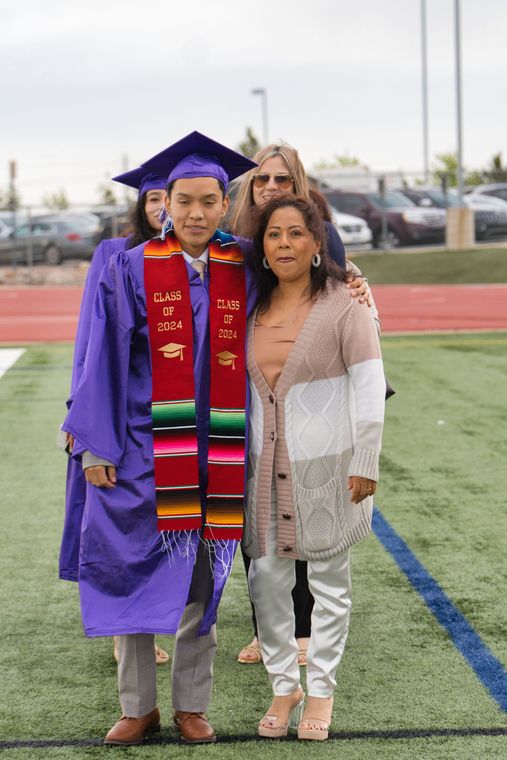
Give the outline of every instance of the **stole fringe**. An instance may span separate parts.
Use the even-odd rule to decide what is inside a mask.
[[[167,531],[161,531],[162,543],[163,544],[162,551],[166,553],[170,567],[173,559],[176,554],[181,558],[185,559],[192,564],[196,562],[197,548],[199,540],[200,530]]]
[[[206,548],[209,560],[212,576],[220,581],[225,581],[228,577],[232,569],[236,549],[238,544],[237,540],[230,539],[212,540],[199,538]]]
[[[236,549],[238,544],[238,540],[211,540],[202,538],[201,530],[169,531],[164,531],[160,533],[162,540],[162,551],[166,554],[169,565],[172,565],[173,559],[176,555],[193,565],[196,560],[198,546],[200,542],[205,546],[209,560],[212,577],[222,581],[226,580],[232,569]]]

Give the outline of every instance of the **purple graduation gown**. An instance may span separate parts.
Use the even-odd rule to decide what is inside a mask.
[[[81,379],[63,427],[77,439],[73,455],[77,460],[85,449],[117,466],[117,485],[111,489],[88,486],[82,525],[79,570],[79,584],[83,624],[86,636],[107,636],[132,633],[176,633],[187,600],[199,533],[174,532],[166,545],[156,526],[151,405],[152,386],[150,352],[144,286],[144,244],[130,251],[115,254],[102,272],[93,305],[88,349]],[[187,264],[194,326],[194,370],[201,497],[204,506],[207,477],[207,452],[209,421],[209,314],[208,273],[203,284],[197,272]],[[214,592],[201,622],[200,633],[207,633],[216,620],[216,611],[231,564],[237,541],[214,543]],[[252,310],[256,296],[247,277],[248,291],[247,312]],[[240,241],[245,254],[248,243]]]
[[[65,516],[59,559],[59,577],[64,580],[78,581],[79,552],[81,532],[81,525],[86,495],[86,483],[80,462],[69,457],[67,465]],[[101,241],[94,252],[83,293],[77,330],[75,344],[70,396],[67,402],[67,409],[71,406],[75,391],[81,378],[88,344],[94,298],[102,269],[114,253],[125,250],[129,239],[124,237]]]

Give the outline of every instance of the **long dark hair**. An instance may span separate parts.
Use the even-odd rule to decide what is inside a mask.
[[[129,215],[129,221],[130,225],[128,230],[129,238],[127,245],[127,251],[147,241],[160,234],[159,230],[155,229],[150,225],[146,214],[145,207],[147,192],[139,196],[135,205],[132,209]]]
[[[309,194],[312,201],[316,204],[319,209],[322,219],[327,222],[332,222],[332,220],[330,208],[326,198],[319,190],[313,187],[309,187]]]
[[[278,279],[271,269],[266,269],[263,265],[264,252],[263,239],[271,217],[276,210],[283,208],[295,208],[300,212],[308,229],[316,241],[320,243],[320,251],[321,261],[318,267],[311,266],[309,296],[314,300],[325,288],[328,281],[338,282],[344,280],[344,272],[327,256],[326,247],[327,238],[323,221],[320,212],[313,201],[290,194],[286,194],[274,199],[257,211],[251,235],[253,239],[253,253],[247,262],[254,273],[258,292],[259,303],[261,311],[269,306],[272,292],[278,283]]]

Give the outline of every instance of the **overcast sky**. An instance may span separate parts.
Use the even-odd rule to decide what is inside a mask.
[[[195,128],[235,148],[249,125],[262,137],[261,99],[250,94],[253,87],[265,87],[268,93],[269,139],[283,139],[298,148],[308,170],[318,161],[349,153],[374,168],[422,169],[420,0],[125,0],[5,0],[1,1],[1,102],[0,191],[7,187],[9,159],[18,161],[18,184],[23,202],[38,203],[44,194],[64,188],[72,202],[97,201],[97,186],[121,169],[124,154],[132,167]],[[507,0],[461,0],[464,122],[464,161],[467,168],[480,168],[499,150],[507,160]],[[429,81],[429,156],[456,149],[453,0],[427,0]]]

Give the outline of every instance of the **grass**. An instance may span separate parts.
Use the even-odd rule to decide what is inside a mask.
[[[383,338],[386,373],[398,392],[388,405],[381,474],[377,504],[503,664],[507,666],[507,614],[505,598],[507,516],[504,509],[507,403],[506,334]],[[2,525],[0,563],[2,601],[0,623],[1,649],[0,740],[100,738],[118,717],[114,664],[110,639],[85,640],[81,630],[76,585],[57,581],[57,558],[62,519],[65,458],[54,446],[57,427],[62,418],[70,373],[71,345],[32,346],[0,381],[0,428],[8,433],[0,439]],[[507,727],[507,715],[500,710],[374,536],[359,544],[353,553],[354,602],[350,638],[338,673],[333,731]],[[270,691],[263,667],[237,665],[234,655],[250,638],[248,602],[241,561],[237,562],[225,593],[219,620],[219,648],[215,668],[215,689],[209,715],[220,736],[251,735],[252,741],[191,748],[170,745],[106,750],[116,756],[139,758],[207,757],[219,760],[231,758],[334,758],[387,760],[504,758],[507,752],[507,736],[338,741],[316,746],[294,742],[255,742],[255,724],[270,702]],[[4,758],[103,758],[103,747],[3,749]],[[158,669],[163,736],[170,738],[169,667]],[[171,637],[160,637],[160,642],[171,651]]]
[[[371,284],[450,284],[507,283],[507,248],[493,247],[459,251],[440,250],[436,251],[406,251],[372,252],[348,255],[368,278]]]

